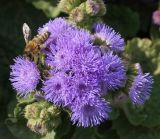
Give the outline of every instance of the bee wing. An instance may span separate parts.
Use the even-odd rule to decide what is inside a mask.
[[[22,29],[24,37],[26,43],[28,43],[28,42],[31,38],[31,30],[29,26],[25,23],[24,22]]]

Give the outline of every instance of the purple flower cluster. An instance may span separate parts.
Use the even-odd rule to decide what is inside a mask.
[[[36,94],[34,95],[40,98],[43,98],[48,101],[53,103],[58,106],[62,107],[66,107],[71,110],[71,121],[78,126],[88,127],[89,126],[96,126],[109,117],[109,112],[111,112],[110,103],[103,98],[110,91],[114,91],[125,86],[126,79],[126,71],[122,61],[117,54],[121,53],[124,49],[124,39],[111,28],[101,23],[94,24],[95,33],[93,35],[88,31],[77,27],[72,23],[69,22],[62,18],[56,18],[55,20],[51,20],[37,31],[40,33],[47,29],[50,35],[45,43],[46,47],[43,51],[45,55],[45,64],[50,67],[49,75],[50,76],[43,80],[43,85],[41,89],[44,93],[44,96]],[[22,57],[19,57],[14,60],[15,64],[11,66],[10,80],[13,86],[20,96],[25,96],[36,88],[40,78],[40,74],[36,64]],[[129,95],[134,104],[143,104],[148,98],[152,83],[152,77],[148,74],[144,74],[141,71],[135,78],[130,89]],[[101,40],[102,44],[95,44],[96,39]]]
[[[65,20],[61,18],[58,18],[52,21],[51,21],[45,25],[39,30],[42,30],[47,27],[51,35],[47,43],[47,50],[45,50],[46,56],[46,64],[52,67],[50,78],[44,82],[42,89],[45,93],[45,99],[59,106],[64,106],[70,109],[72,113],[71,118],[73,122],[79,126],[87,127],[96,125],[100,124],[103,120],[108,118],[108,114],[111,110],[109,103],[102,97],[110,90],[114,90],[119,88],[123,86],[126,78],[125,69],[123,64],[120,58],[111,51],[104,54],[102,54],[100,49],[93,45],[93,37],[87,30],[79,29],[74,26],[70,24]],[[118,47],[119,47],[118,42],[116,42]],[[113,33],[111,29],[111,36]],[[60,26],[57,25],[61,22]]]

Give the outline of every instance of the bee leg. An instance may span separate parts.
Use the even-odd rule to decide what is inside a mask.
[[[37,52],[38,53],[34,54],[34,62],[38,64],[39,62],[39,54],[41,53]]]

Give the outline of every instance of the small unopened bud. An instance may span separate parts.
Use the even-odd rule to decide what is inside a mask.
[[[25,109],[25,118],[28,120],[27,125],[31,130],[42,135],[44,135],[51,131],[52,130],[59,125],[61,121],[60,120],[60,112],[58,108],[52,104],[51,104],[46,101],[38,101],[40,102],[35,102],[31,104],[26,106]]]
[[[56,116],[54,117],[59,116],[60,112],[58,108],[54,106],[50,106],[47,110],[49,114],[50,113],[52,115]]]
[[[36,103],[32,103],[34,104],[27,105],[25,108],[25,118],[28,119],[35,119],[35,118],[39,117],[40,111],[41,110],[37,107]]]
[[[49,119],[49,115],[47,109],[45,108],[43,108],[40,113],[40,118],[45,120]]]
[[[100,8],[98,15],[101,16],[105,15],[106,13],[106,5],[105,5],[103,0],[95,0],[98,4],[99,6],[99,10]]]
[[[58,5],[58,6],[60,9],[62,11],[69,14],[73,9],[81,4],[81,0],[60,0],[60,1]]]
[[[95,1],[91,0],[87,0],[86,3],[86,10],[87,14],[91,15],[92,16],[96,15],[100,10],[100,8],[99,4]]]
[[[78,7],[74,9],[73,9],[70,14],[69,17],[70,20],[78,23],[83,21],[84,19],[84,10],[79,7]]]
[[[42,135],[46,135],[48,132],[46,125],[43,121],[42,119],[38,119],[34,120],[35,119],[29,119],[27,123],[27,125],[32,131]]]

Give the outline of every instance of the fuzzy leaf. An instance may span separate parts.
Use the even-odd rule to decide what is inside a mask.
[[[153,128],[148,128],[140,126],[134,126],[129,123],[124,114],[121,114],[121,115],[117,120],[113,121],[113,128],[117,130],[117,132],[120,137],[120,139],[159,139],[160,135],[160,129],[159,127]]]
[[[76,128],[76,130],[72,138],[75,139],[97,139],[96,136],[96,128]]]
[[[108,5],[107,6],[107,13],[104,19],[105,19],[106,24],[111,26],[112,27],[117,31],[124,37],[131,37],[135,36],[139,29],[140,24],[139,17],[138,13],[134,11],[133,11],[129,8],[124,6]]]
[[[150,31],[150,35],[152,39],[152,40],[156,40],[160,38],[160,27],[156,25],[152,25]]]

